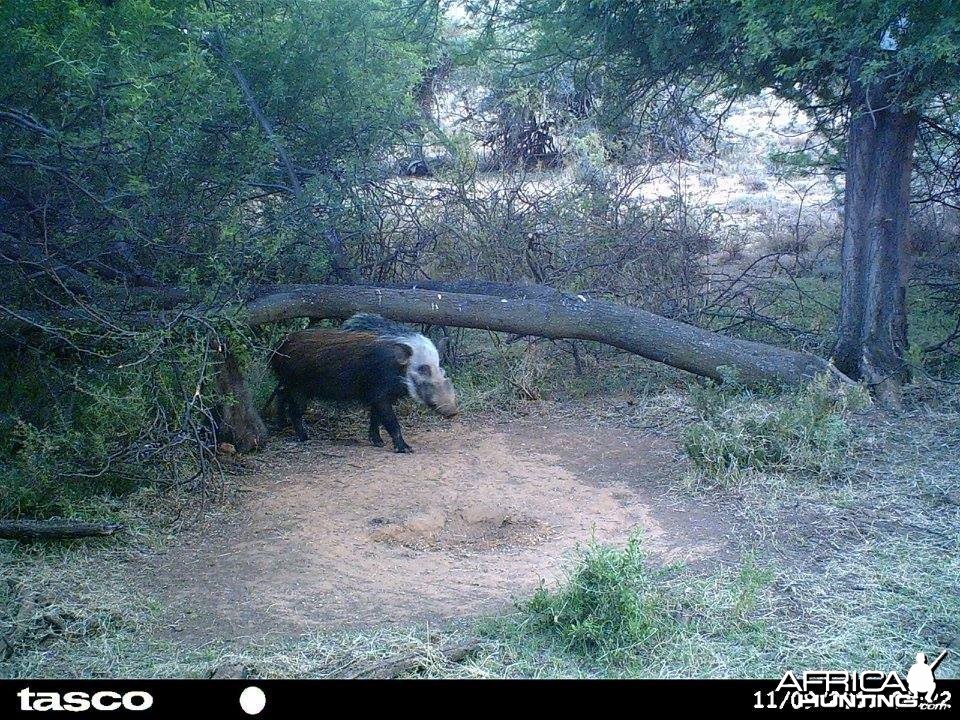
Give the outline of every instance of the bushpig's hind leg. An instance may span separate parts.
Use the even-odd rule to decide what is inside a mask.
[[[275,390],[276,400],[276,413],[274,422],[278,430],[283,430],[291,421],[293,415],[291,411],[291,401],[287,390],[281,385]]]
[[[381,447],[385,445],[380,432],[380,428],[382,423],[377,406],[371,404],[370,409],[369,431],[368,436],[371,444],[377,447]]]
[[[379,403],[375,406],[379,419],[391,437],[396,453],[409,453],[414,450],[407,444],[402,436],[401,430],[392,405],[385,401]]]
[[[306,441],[308,437],[303,418],[303,415],[306,408],[302,398],[290,394],[285,396],[285,401],[288,417],[300,441]]]

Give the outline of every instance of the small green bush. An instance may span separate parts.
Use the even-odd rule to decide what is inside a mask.
[[[674,623],[658,583],[663,572],[651,569],[638,538],[632,538],[624,550],[592,543],[580,550],[578,562],[564,586],[552,591],[542,585],[523,609],[530,614],[534,627],[555,636],[565,650],[590,656],[618,659],[658,644],[673,632]]]
[[[861,407],[869,401],[864,390],[841,390],[831,387],[827,378],[823,377],[800,389],[769,398],[752,393],[733,383],[730,389],[710,384],[692,391],[691,400],[701,419],[686,429],[682,446],[697,468],[718,480],[744,470],[769,471],[788,471],[818,478],[832,477],[839,471],[851,438],[851,429],[845,418],[847,412]]]

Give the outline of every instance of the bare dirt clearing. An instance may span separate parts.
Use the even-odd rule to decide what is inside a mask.
[[[503,422],[470,420],[408,432],[416,453],[404,456],[317,431],[305,446],[280,440],[256,461],[257,473],[246,478],[246,491],[240,505],[183,534],[175,546],[148,558],[143,580],[161,594],[172,632],[204,637],[262,637],[266,634],[418,622],[439,622],[494,612],[535,588],[541,579],[557,579],[571,550],[594,535],[600,541],[618,544],[639,528],[657,561],[711,562],[730,552],[724,513],[670,494],[667,481],[677,473],[678,454],[670,439],[628,428],[565,429],[536,418]]]

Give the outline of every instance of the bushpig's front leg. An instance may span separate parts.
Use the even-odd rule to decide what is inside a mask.
[[[371,444],[377,447],[383,447],[384,443],[380,432],[380,428],[382,423],[377,406],[371,404],[370,411],[370,415],[368,436]]]
[[[414,450],[407,444],[402,436],[401,429],[392,406],[387,402],[381,402],[376,407],[377,412],[380,421],[386,429],[392,440],[396,453],[410,453]]]
[[[288,417],[300,441],[306,441],[308,438],[307,431],[304,423],[303,416],[306,409],[306,403],[294,394],[288,394],[285,398]]]

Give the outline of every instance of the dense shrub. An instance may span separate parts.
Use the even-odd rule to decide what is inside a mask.
[[[542,585],[523,609],[531,616],[534,627],[554,635],[566,649],[589,655],[619,657],[638,652],[663,640],[671,630],[672,622],[665,596],[660,592],[658,579],[661,572],[648,567],[648,559],[638,538],[632,538],[624,550],[593,543],[581,550],[577,564],[564,584],[552,592]]]
[[[330,243],[324,232],[347,212],[346,191],[369,178],[408,128],[413,109],[411,98],[435,30],[431,13],[387,0],[259,0],[243,3],[200,3],[183,0],[152,0],[93,3],[82,0],[28,0],[0,4],[0,24],[6,34],[0,64],[0,453],[0,515],[71,513],[80,498],[99,492],[118,492],[150,479],[192,488],[208,474],[211,411],[217,400],[210,374],[209,339],[231,337],[239,354],[252,349],[251,338],[237,334],[228,309],[258,285],[324,279],[330,267]],[[276,144],[286,147],[303,189],[298,198]],[[265,131],[235,75],[240,73],[272,131]]]

